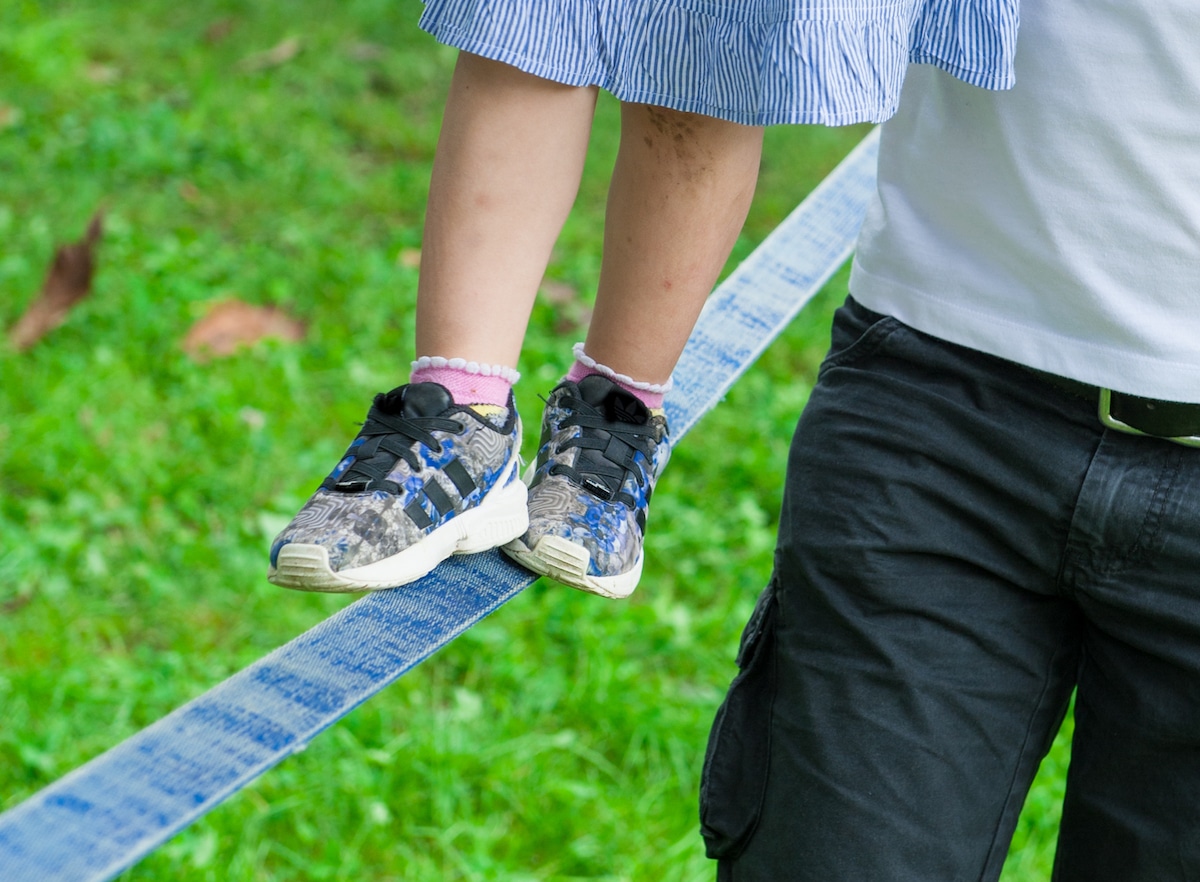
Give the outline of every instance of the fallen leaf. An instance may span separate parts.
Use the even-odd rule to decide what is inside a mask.
[[[266,425],[266,415],[261,411],[257,409],[249,407],[243,407],[239,412],[239,417],[252,431],[259,431]]]
[[[419,269],[421,262],[421,250],[416,248],[402,248],[398,253],[396,259],[397,264],[403,267],[411,269]]]
[[[21,109],[13,105],[0,103],[0,131],[9,128],[15,127],[21,123],[23,116]]]
[[[220,42],[230,35],[236,26],[236,20],[232,17],[224,17],[213,22],[204,30],[204,41],[210,44],[215,44]]]
[[[556,315],[553,324],[553,331],[559,336],[567,336],[584,333],[591,321],[592,309],[584,304],[577,308],[566,309]]]
[[[238,67],[241,71],[250,72],[259,71],[283,65],[295,58],[300,52],[302,48],[302,41],[296,37],[290,37],[285,39],[272,48],[246,57],[239,62]]]
[[[362,62],[373,61],[383,57],[386,53],[386,48],[379,44],[366,41],[359,41],[350,45],[346,50],[348,55],[354,60]]]
[[[184,350],[196,360],[205,360],[209,357],[223,357],[231,355],[241,346],[248,346],[268,337],[295,342],[303,339],[306,329],[304,324],[277,307],[252,305],[236,299],[228,299],[214,304],[203,317],[192,326],[182,344]]]
[[[9,614],[14,613],[26,606],[32,601],[33,597],[32,592],[19,594],[0,602],[0,613]]]
[[[78,242],[58,247],[40,292],[10,331],[9,340],[17,350],[27,350],[49,332],[63,323],[72,307],[90,293],[95,261],[95,249],[102,234],[102,211],[96,211],[83,238]]]
[[[565,335],[579,333],[586,329],[591,319],[592,309],[576,288],[562,281],[544,278],[539,288],[539,296],[554,309],[553,328],[558,335]]]
[[[101,85],[108,85],[113,83],[120,79],[120,71],[116,66],[97,62],[90,62],[85,69],[85,76],[92,82]]]
[[[204,198],[203,194],[195,184],[188,180],[182,180],[178,186],[178,191],[181,197],[187,202],[193,205],[197,205],[203,202]]]
[[[544,278],[538,291],[548,303],[558,306],[579,303],[580,299],[578,291],[572,286],[563,282]]]
[[[385,74],[379,71],[373,71],[368,78],[368,88],[374,93],[383,97],[388,97],[400,94],[401,90],[393,80]]]

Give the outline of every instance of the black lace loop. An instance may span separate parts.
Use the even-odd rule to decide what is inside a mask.
[[[466,429],[460,422],[443,417],[407,417],[381,410],[378,406],[373,406],[354,442],[344,456],[354,458],[353,463],[336,479],[328,478],[323,486],[327,489],[358,492],[379,487],[389,487],[395,493],[400,489],[386,479],[402,458],[414,471],[421,471],[423,465],[414,447],[418,442],[439,453],[443,446],[431,432],[438,431],[460,434]]]
[[[558,462],[551,467],[548,474],[564,476],[604,499],[620,499],[631,506],[635,504],[633,499],[619,490],[631,474],[640,488],[648,482],[644,468],[638,466],[636,455],[639,451],[645,458],[647,468],[651,468],[657,439],[653,423],[631,423],[609,420],[596,412],[594,406],[578,398],[564,397],[561,406],[573,412],[560,423],[561,427],[578,426],[583,430],[578,437],[567,440],[560,449],[579,448],[581,452],[573,467]]]

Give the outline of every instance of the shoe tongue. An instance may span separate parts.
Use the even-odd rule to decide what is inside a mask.
[[[640,400],[603,375],[593,374],[582,379],[578,384],[581,398],[589,404],[603,411],[605,419],[610,422],[619,422],[640,425],[646,423],[650,418],[649,410]]]
[[[385,412],[405,417],[431,417],[441,415],[455,403],[447,389],[437,383],[416,383],[399,387],[383,395],[378,396],[376,403]]]

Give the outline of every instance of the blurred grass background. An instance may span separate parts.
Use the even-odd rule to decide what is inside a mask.
[[[97,206],[107,211],[94,291],[59,329],[24,354],[0,347],[0,809],[12,805],[351,602],[278,590],[264,581],[266,544],[338,458],[373,394],[403,381],[409,359],[422,213],[443,98],[455,54],[418,31],[419,0],[233,0],[43,2],[0,0],[0,326],[10,327],[37,293],[56,245],[78,237]],[[696,790],[708,727],[730,677],[739,632],[768,573],[788,441],[827,339],[829,317],[846,292],[842,273],[679,449],[655,500],[649,560],[639,593],[616,604],[541,582],[123,876],[127,880],[699,880],[713,878],[698,835]],[[570,343],[581,337],[599,254],[605,188],[617,145],[617,106],[602,97],[583,189],[547,274],[548,297],[536,307],[523,360],[519,404],[527,416],[568,365]],[[731,264],[744,257],[862,136],[864,129],[771,129],[757,199]],[[227,358],[195,362],[180,341],[213,303],[229,298],[286,309],[309,327],[302,343],[263,342]],[[1048,879],[1067,756],[1068,724],[1032,791],[1005,870],[1005,881]]]

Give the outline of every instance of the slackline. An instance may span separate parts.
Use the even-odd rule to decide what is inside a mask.
[[[535,577],[495,551],[450,559],[421,580],[403,588],[368,595],[0,815],[0,879],[9,882],[88,882],[111,879],[292,753],[532,583]],[[711,295],[678,365],[665,408],[677,442],[724,394],[802,307],[849,258],[874,185],[878,134],[874,130]]]

